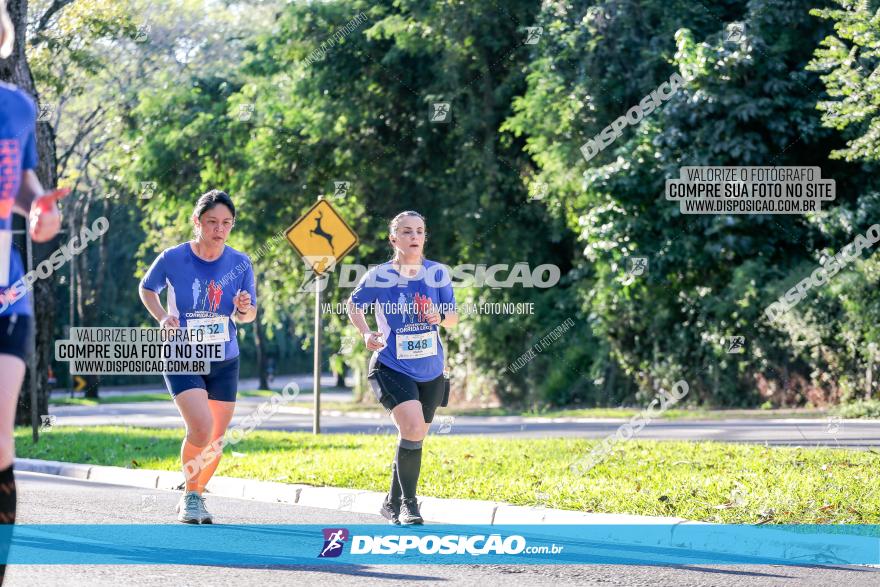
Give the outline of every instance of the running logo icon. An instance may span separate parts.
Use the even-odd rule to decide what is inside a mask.
[[[413,297],[414,305],[417,311],[418,318],[419,322],[427,322],[427,315],[432,307],[431,299],[427,296],[416,293]]]
[[[203,310],[207,302],[209,312],[217,312],[219,307],[223,292],[222,287],[213,280],[211,280],[207,287],[202,303]],[[193,286],[193,293],[197,294],[197,285],[194,281]]]
[[[324,544],[321,552],[319,553],[318,558],[333,558],[338,557],[342,554],[344,543],[349,539],[349,531],[344,528],[326,528],[322,530],[324,537]]]

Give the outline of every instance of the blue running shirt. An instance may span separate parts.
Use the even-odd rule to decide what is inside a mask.
[[[22,91],[14,86],[0,82],[0,231],[12,231],[12,209],[21,184],[23,171],[35,169],[38,163],[35,132],[36,118],[36,110],[33,100]],[[29,292],[16,298],[15,289],[8,287],[24,276],[24,268],[19,250],[13,244],[8,252],[4,251],[0,253],[10,255],[9,281],[6,287],[0,287],[0,301],[8,301],[10,305],[0,312],[0,317],[14,314],[32,315],[31,296]]]
[[[455,310],[455,299],[448,269],[440,263],[425,260],[417,275],[411,278],[401,277],[390,261],[372,268],[363,277],[349,298],[361,310],[366,312],[372,304],[378,325],[387,346],[377,352],[379,362],[420,382],[430,381],[440,376],[444,369],[444,352],[437,333],[440,329],[428,324],[423,313],[432,303],[437,311],[448,313]]]
[[[159,293],[168,286],[168,313],[179,318],[181,328],[186,328],[189,321],[225,317],[226,321],[221,321],[228,330],[229,341],[225,343],[225,360],[236,358],[239,353],[236,324],[229,318],[235,310],[233,299],[239,289],[251,295],[251,304],[256,306],[255,280],[252,266],[248,256],[228,246],[225,247],[220,257],[212,261],[206,261],[195,255],[189,241],[161,252],[141,280],[141,287]]]

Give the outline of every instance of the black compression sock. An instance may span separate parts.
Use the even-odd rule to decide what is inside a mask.
[[[16,516],[16,489],[12,466],[10,465],[7,469],[0,471],[0,524],[5,525],[9,525],[14,524]],[[10,532],[11,528],[3,528],[0,532],[0,584],[2,584],[5,573],[7,559],[11,536]]]
[[[399,501],[402,496],[402,491],[401,486],[398,480],[397,471],[397,464],[396,459],[392,464],[391,484],[389,493],[391,501]]]
[[[400,439],[395,460],[398,480],[401,488],[404,499],[415,498],[420,470],[422,451],[422,442]]]

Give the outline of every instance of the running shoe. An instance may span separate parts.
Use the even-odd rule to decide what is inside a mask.
[[[399,516],[399,523],[405,525],[419,525],[425,523],[419,512],[418,502],[416,498],[404,498],[402,501]]]
[[[401,502],[399,499],[395,500],[391,499],[390,494],[387,494],[379,513],[388,520],[390,524],[398,525],[400,524],[399,517],[401,506]]]
[[[213,522],[212,514],[206,509],[205,502],[205,498],[201,495],[199,496],[200,502],[200,524],[212,524]]]
[[[201,499],[198,493],[194,491],[190,491],[185,493],[178,502],[176,509],[178,513],[178,520],[184,523],[193,524],[199,524],[202,516],[201,507]]]

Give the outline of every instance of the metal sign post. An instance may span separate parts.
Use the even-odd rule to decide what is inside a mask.
[[[313,389],[313,434],[320,434],[320,388],[321,384],[320,380],[321,372],[321,332],[322,328],[321,311],[321,282],[323,278],[319,277],[315,280],[315,305],[314,328],[314,361],[313,370],[314,374]]]
[[[320,434],[320,393],[322,328],[321,311],[322,290],[334,265],[357,245],[358,239],[355,233],[323,197],[319,195],[316,203],[284,232],[290,244],[303,259],[307,267],[315,276],[315,301],[313,365],[313,404],[314,408],[313,423],[313,434]]]

